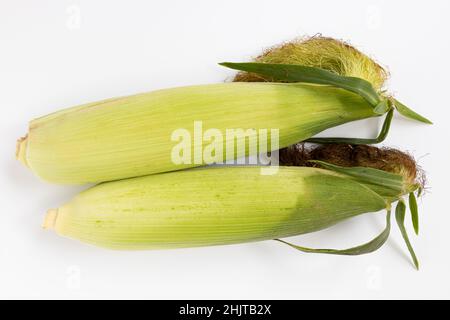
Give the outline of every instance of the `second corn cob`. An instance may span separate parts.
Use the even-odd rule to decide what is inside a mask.
[[[326,169],[306,167],[280,167],[276,175],[261,175],[259,166],[203,168],[148,176],[100,184],[80,194],[62,207],[48,211],[43,227],[55,230],[58,234],[99,246],[116,249],[158,249],[218,245],[282,238],[320,230],[357,215],[391,208],[391,203],[420,188],[416,175],[415,167],[407,156],[396,151],[385,151],[378,162],[372,161],[370,166],[377,167],[383,164],[383,158],[396,156],[398,161],[385,167],[389,172],[369,167],[340,167],[322,162],[313,162]],[[342,254],[358,254],[370,252],[382,245],[389,234],[388,229],[366,246],[343,252]],[[284,161],[290,164],[293,153],[283,153]],[[333,160],[327,156],[319,156],[315,159]],[[316,250],[293,246],[301,250],[311,252]],[[340,253],[335,250],[322,251],[324,253]]]

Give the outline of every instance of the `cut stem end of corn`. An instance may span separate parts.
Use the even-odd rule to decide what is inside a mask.
[[[44,221],[42,227],[47,230],[51,230],[54,229],[56,222],[56,221],[58,214],[58,209],[49,209],[44,219]]]
[[[28,167],[28,164],[26,160],[26,153],[28,141],[28,135],[22,137],[17,140],[16,149],[16,159],[20,161],[21,163],[27,167]]]

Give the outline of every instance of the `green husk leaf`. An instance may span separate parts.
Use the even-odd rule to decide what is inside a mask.
[[[402,235],[405,242],[410,253],[412,259],[417,270],[419,270],[419,263],[411,244],[405,227],[404,225],[404,221],[405,217],[406,207],[403,201],[401,200],[400,200],[397,205],[395,214],[397,223]]]
[[[314,143],[327,144],[341,143],[348,144],[354,144],[352,145],[361,144],[376,144],[380,143],[385,140],[389,132],[389,131],[393,116],[393,108],[387,114],[383,123],[382,128],[377,138],[373,139],[355,138],[344,138],[338,137],[334,138],[326,137],[311,138],[306,140],[306,142]]]
[[[380,98],[370,82],[359,78],[342,76],[332,72],[319,68],[305,66],[301,65],[283,64],[255,63],[257,62],[241,63],[224,62],[219,64],[226,67],[237,70],[255,73],[271,77],[274,81],[295,82],[300,82],[326,85],[330,85],[350,91],[361,96],[375,108],[380,102]]]
[[[378,103],[376,107],[375,105],[374,112],[380,115],[382,115],[389,111],[391,108],[389,103],[388,100],[385,99]]]
[[[412,222],[416,235],[418,235],[419,231],[419,223],[418,208],[416,198],[413,191],[409,195],[409,206],[411,214]]]
[[[377,193],[382,196],[396,198],[402,193],[403,187],[403,179],[401,175],[399,175],[381,170],[365,167],[343,167],[331,164],[323,161],[316,160],[312,160],[309,162],[315,163],[326,169],[346,175],[360,183],[365,185]]]
[[[275,240],[286,244],[300,251],[308,253],[318,253],[340,255],[358,255],[367,254],[375,251],[381,247],[385,243],[389,236],[391,224],[390,219],[391,213],[388,209],[386,217],[386,226],[384,230],[376,237],[370,241],[362,245],[346,249],[317,249],[304,247],[296,245],[280,239],[275,239]]]
[[[429,124],[433,124],[430,120],[424,117],[407,107],[407,106],[403,104],[399,101],[395,99],[393,99],[393,104],[394,102],[395,107],[399,113],[408,118],[425,123]]]

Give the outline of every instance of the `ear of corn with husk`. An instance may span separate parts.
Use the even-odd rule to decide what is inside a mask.
[[[259,167],[221,167],[217,168],[205,168],[148,176],[101,184],[81,193],[68,203],[55,211],[50,210],[44,226],[53,228],[59,234],[104,247],[123,249],[156,249],[227,244],[281,238],[316,231],[333,225],[342,220],[362,213],[378,211],[387,208],[387,200],[366,186],[344,176],[326,170],[313,168],[281,167],[276,175],[261,175]]]
[[[389,236],[391,204],[397,201],[396,219],[417,268],[418,262],[404,227],[405,209],[403,197],[409,195],[413,224],[418,227],[417,210],[414,192],[422,189],[421,179],[414,161],[410,156],[395,149],[381,149],[365,146],[330,145],[307,150],[290,147],[281,151],[279,161],[289,166],[280,166],[274,175],[261,175],[262,167],[254,166],[239,167],[235,166],[200,168],[102,183],[83,192],[61,207],[49,210],[44,221],[44,228],[55,230],[58,234],[98,246],[114,249],[160,249],[220,245],[275,239],[301,251],[348,255],[354,255],[372,252],[382,246]],[[344,250],[330,249],[315,249],[298,246],[280,239],[286,237],[317,231],[326,228],[346,219],[368,212],[375,212],[387,208],[386,227],[381,234],[366,244]],[[312,167],[303,167],[305,159]],[[322,161],[340,162],[343,166]],[[354,167],[355,163],[368,165]]]
[[[279,146],[284,147],[306,139],[326,129],[351,121],[377,116],[372,107],[360,96],[335,87],[298,84],[251,83],[226,83],[168,89],[90,104],[61,111],[32,121],[26,138],[19,141],[18,159],[44,180],[57,183],[72,184],[107,181],[192,167],[201,164],[174,164],[171,158],[171,150],[177,144],[170,139],[175,130],[183,128],[193,132],[194,121],[201,121],[204,129],[214,128],[223,132],[231,128],[251,128],[257,130],[275,128],[279,130]],[[224,140],[223,151],[226,159],[233,159],[235,154],[226,155]],[[192,154],[203,151],[192,149]],[[246,143],[238,139],[236,143]]]
[[[59,234],[98,246],[115,249],[160,249],[220,245],[283,238],[320,230],[331,226],[345,219],[368,212],[390,209],[390,203],[417,189],[417,185],[406,183],[401,176],[369,168],[344,168],[320,162],[325,169],[301,167],[280,167],[276,175],[261,175],[261,167],[222,167],[204,168],[135,178],[101,184],[81,193],[71,201],[57,209],[49,210],[44,222],[44,228],[55,230]],[[344,254],[360,254],[370,252],[380,247],[388,238],[390,221],[388,227],[382,234],[366,245],[347,250],[318,250],[291,245],[303,251]]]

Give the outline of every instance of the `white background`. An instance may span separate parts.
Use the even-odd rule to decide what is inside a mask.
[[[1,123],[0,180],[0,298],[224,298],[273,299],[330,298],[450,298],[450,256],[449,243],[450,213],[448,209],[450,107],[448,101],[450,1],[331,1],[318,0],[312,1],[124,1],[0,0],[0,119]],[[396,116],[391,132],[385,144],[411,152],[427,173],[429,189],[420,202],[421,234],[415,238],[408,218],[408,229],[421,262],[421,271],[415,271],[410,262],[405,246],[395,225],[388,243],[380,250],[370,255],[350,257],[303,254],[273,241],[239,245],[166,251],[114,252],[91,247],[42,230],[40,226],[46,209],[61,205],[82,188],[51,185],[40,181],[16,161],[14,155],[16,139],[25,134],[28,120],[60,108],[111,97],[173,86],[221,82],[231,77],[234,73],[219,66],[216,62],[248,60],[268,46],[303,35],[313,35],[317,33],[347,40],[388,67],[391,73],[390,90],[410,107],[433,120],[434,126],[421,125]],[[319,247],[348,247],[368,240],[383,228],[383,214],[367,214],[322,232],[292,239],[297,243]],[[327,134],[375,136],[379,121],[372,119],[330,130]]]

